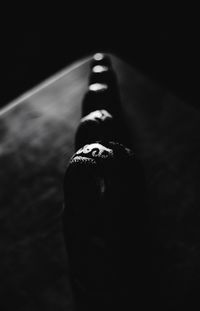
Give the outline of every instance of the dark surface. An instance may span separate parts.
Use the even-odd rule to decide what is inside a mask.
[[[147,287],[149,266],[145,260],[149,253],[149,241],[148,212],[145,203],[145,185],[143,171],[134,153],[122,145],[105,141],[98,143],[94,143],[79,149],[72,159],[66,172],[64,185],[65,207],[63,218],[65,239],[69,255],[71,270],[71,278],[77,305],[77,311],[102,310],[113,310],[127,308],[133,309],[136,304],[142,308],[143,304],[142,300],[144,291],[148,296]],[[104,185],[103,191],[100,185]]]
[[[52,84],[37,92],[13,108],[1,114],[0,176],[1,192],[0,202],[1,242],[0,248],[1,258],[0,310],[66,310],[71,301],[67,259],[60,223],[63,198],[62,189],[63,174],[65,170],[64,157],[68,161],[73,152],[74,134],[80,119],[81,103],[88,81],[88,62],[73,70]],[[159,310],[176,310],[187,305],[191,308],[199,303],[200,260],[199,237],[199,180],[200,176],[199,163],[199,136],[200,116],[199,111],[179,100],[164,89],[157,86],[138,72],[113,57],[113,61],[119,81],[125,119],[130,130],[136,151],[143,164],[148,188],[147,200],[152,221],[152,250],[146,258],[147,265],[152,262],[151,277],[143,282],[150,285],[144,295],[148,294],[151,298],[150,303]]]
[[[147,208],[144,203],[145,193],[145,182],[142,168],[134,153],[128,147],[134,150],[134,146],[131,141],[127,144],[129,134],[123,121],[123,112],[120,101],[119,90],[114,73],[111,68],[105,73],[99,74],[90,73],[89,83],[90,93],[82,102],[82,115],[86,119],[82,119],[76,134],[76,147],[79,141],[79,147],[70,162],[66,172],[64,186],[65,207],[63,215],[64,233],[65,241],[69,256],[70,272],[72,288],[74,293],[77,310],[111,310],[133,308],[135,304],[141,303],[141,283],[144,292],[143,278],[148,279],[147,267],[145,259],[149,252],[148,233],[148,215]],[[103,64],[111,67],[111,62],[108,58],[104,58],[99,61],[96,54],[90,67]],[[113,118],[101,110],[94,111],[100,107],[105,109],[112,114]],[[133,285],[137,284],[133,303],[132,295]],[[132,216],[132,202],[134,202],[134,220]],[[96,84],[99,88],[91,90]],[[86,110],[91,113],[85,117]],[[107,90],[101,88],[107,85]],[[134,201],[132,194],[134,188]],[[134,245],[134,250],[129,245]]]

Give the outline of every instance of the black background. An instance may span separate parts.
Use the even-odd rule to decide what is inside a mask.
[[[198,27],[194,24],[195,18],[190,16],[191,20],[186,14],[179,20],[180,13],[173,16],[165,14],[165,9],[155,14],[160,17],[156,20],[152,14],[139,14],[133,8],[124,12],[123,6],[109,10],[102,4],[101,8],[93,3],[93,10],[82,10],[77,3],[78,13],[70,8],[61,16],[61,10],[46,19],[47,12],[39,17],[33,13],[31,7],[28,16],[27,12],[21,15],[26,16],[25,21],[16,15],[14,19],[10,15],[3,23],[1,29],[1,52],[0,65],[2,78],[0,96],[0,106],[4,105],[24,92],[74,61],[87,55],[100,50],[113,52],[155,80],[164,85],[180,97],[197,107],[199,98],[198,85],[198,37]]]

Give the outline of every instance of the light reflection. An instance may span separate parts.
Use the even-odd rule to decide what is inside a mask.
[[[97,61],[101,61],[104,57],[105,56],[101,53],[96,53],[94,56],[94,60]]]
[[[92,91],[96,92],[97,91],[103,91],[109,88],[108,87],[106,84],[96,83],[95,83],[90,85],[89,86],[89,90]]]
[[[92,71],[95,73],[101,73],[107,71],[108,71],[108,67],[100,65],[97,65],[93,67]]]
[[[106,189],[105,180],[101,178],[99,181],[100,188],[100,192],[101,196],[103,196],[105,192]]]

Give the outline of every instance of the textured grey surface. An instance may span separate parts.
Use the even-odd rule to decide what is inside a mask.
[[[88,70],[88,59],[65,71],[51,82],[44,85],[4,110],[0,111],[0,183],[1,187],[0,198],[0,221],[1,225],[0,244],[0,310],[71,310],[71,293],[68,275],[67,255],[64,246],[61,225],[61,217],[63,197],[62,182],[65,167],[64,158],[67,162],[73,152],[74,134],[79,121],[81,101],[87,86]],[[152,297],[162,309],[178,305],[184,302],[183,298],[195,295],[200,278],[200,253],[199,242],[200,238],[199,213],[199,163],[200,143],[199,139],[200,113],[179,100],[116,58],[112,57],[119,81],[125,118],[132,134],[134,144],[144,166],[148,188],[148,200],[152,223],[152,252],[147,260],[152,262]]]
[[[73,152],[73,146],[74,132],[79,118],[81,97],[86,86],[87,63],[85,60],[84,64],[73,70],[68,69],[66,74],[49,85],[41,88],[13,107],[2,113],[0,117],[1,127],[0,162],[1,171],[0,176],[0,183],[1,187],[0,202],[1,241],[0,248],[1,257],[0,310],[11,310],[13,307],[18,310],[71,310],[71,295],[68,277],[67,255],[63,246],[63,239],[61,231],[60,217],[63,204],[62,181],[64,170],[64,159],[68,160]]]

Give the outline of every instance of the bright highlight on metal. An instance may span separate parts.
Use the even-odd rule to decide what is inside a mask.
[[[94,56],[94,60],[97,61],[101,61],[104,57],[105,56],[101,53],[96,53]]]
[[[92,71],[95,73],[101,73],[107,71],[108,71],[108,67],[100,65],[97,65],[93,67]]]
[[[89,90],[92,91],[96,92],[97,91],[103,91],[109,88],[108,87],[106,84],[97,83],[93,83],[95,84],[91,84],[89,87]]]

